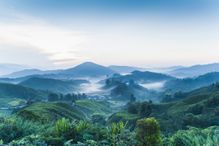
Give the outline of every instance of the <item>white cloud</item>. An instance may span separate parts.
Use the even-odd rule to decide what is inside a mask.
[[[130,20],[119,20],[121,21],[111,20],[106,21],[98,20],[93,20],[101,23],[91,23],[90,20],[86,20],[87,23],[79,29],[70,29],[75,27],[73,22],[69,23],[66,29],[64,22],[62,28],[47,22],[40,19],[18,13],[12,17],[12,21],[5,21],[0,24],[0,51],[2,52],[0,55],[0,62],[5,61],[12,63],[26,62],[30,65],[51,66],[70,66],[85,61],[90,60],[98,63],[107,65],[112,64],[145,66],[147,65],[156,66],[179,65],[177,64],[188,65],[198,63],[203,63],[218,62],[219,46],[218,37],[219,39],[218,21],[210,21],[202,22],[203,20],[191,22],[178,22],[148,19],[150,20],[138,20],[136,17],[136,21]]]
[[[42,55],[47,56],[48,60],[52,61],[55,64],[63,65],[71,63],[76,59],[81,58],[75,53],[80,49],[82,49],[80,45],[85,41],[85,36],[83,33],[76,31],[62,28],[40,21],[34,20],[34,18],[21,15],[21,21],[13,23],[12,22],[4,23],[0,23],[0,51],[3,47],[8,46],[7,48],[12,48],[13,45],[13,49],[23,48],[27,48],[31,49],[38,50]]]

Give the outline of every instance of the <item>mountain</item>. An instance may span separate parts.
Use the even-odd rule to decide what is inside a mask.
[[[84,83],[88,83],[88,81],[84,80],[62,80],[54,79],[44,78],[35,77],[28,79],[18,84],[27,87],[28,87],[39,90],[48,90],[53,92],[64,93],[64,94],[67,93],[78,92],[80,88],[80,85]]]
[[[190,77],[194,77],[202,75],[207,73],[214,72],[219,72],[219,63],[213,63],[213,64],[197,65],[189,67],[185,67],[177,69],[174,70],[169,72],[170,75],[183,78]]]
[[[174,79],[174,78],[168,75],[163,74],[159,73],[151,72],[147,71],[143,72],[139,71],[135,71],[130,74],[126,75],[121,76],[123,75],[118,75],[113,77],[114,80],[118,80],[124,82],[130,82],[128,81],[132,80],[139,83],[148,83],[157,82],[170,80]]]
[[[45,78],[64,79],[74,78],[85,77],[96,77],[109,76],[115,73],[117,73],[116,72],[107,67],[103,66],[90,62],[85,62],[75,67],[67,69],[61,70],[48,70],[44,71],[37,69],[27,69],[16,72],[14,72],[8,75],[4,76],[4,78],[18,78],[30,76],[35,76]]]
[[[205,86],[207,86],[214,83],[219,82],[219,72],[211,72],[213,73],[208,73],[195,78],[191,78],[177,79],[171,80],[165,83],[164,87],[166,90],[170,90],[169,89],[175,92],[180,91],[189,91]]]
[[[24,69],[26,70],[17,71],[19,72],[14,72],[8,75],[7,75],[3,77],[12,78],[19,78],[27,76],[38,75],[54,74],[58,73],[59,72],[61,71],[59,70],[52,70],[44,71],[37,69]]]
[[[47,95],[47,92],[45,92],[37,90],[30,88],[25,87],[20,85],[9,84],[5,83],[0,83],[0,98],[18,98],[27,100],[30,99],[35,99],[37,100],[42,99],[46,99]]]
[[[0,76],[6,75],[11,73],[14,72],[22,70],[29,68],[28,67],[20,65],[14,64],[0,64],[0,70],[1,68],[0,72]]]
[[[111,69],[104,66],[99,65],[91,62],[87,62],[83,63],[73,68],[72,68],[65,70],[64,70],[60,73],[64,75],[69,75],[73,77],[95,77],[108,76],[113,74],[116,73],[115,71],[111,70]]]
[[[116,72],[121,74],[130,73],[134,71],[143,71],[147,69],[137,67],[127,66],[122,66],[112,65],[108,67]]]

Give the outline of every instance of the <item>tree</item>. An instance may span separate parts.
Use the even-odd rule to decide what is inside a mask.
[[[128,105],[127,111],[128,109],[128,113],[134,114],[138,114],[138,109],[136,104],[130,103]]]
[[[48,101],[58,101],[59,99],[59,95],[55,93],[50,93],[48,96]]]
[[[140,105],[139,114],[143,117],[148,117],[152,112],[151,104],[150,104],[147,102],[142,102]]]
[[[157,146],[161,145],[162,141],[161,140],[161,135],[160,128],[159,124],[155,118],[145,118],[137,121],[136,136],[138,142],[138,146]]]
[[[133,93],[132,95],[131,93],[130,98],[130,103],[136,102],[136,98]]]

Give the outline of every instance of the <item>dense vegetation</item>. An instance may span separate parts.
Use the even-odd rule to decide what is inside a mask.
[[[52,92],[65,93],[71,93],[73,91],[77,91],[81,88],[79,88],[80,84],[84,83],[88,83],[87,81],[83,80],[62,80],[52,79],[44,78],[34,77],[29,79],[28,79],[20,83],[19,84],[23,86],[29,87],[38,90],[48,90]]]

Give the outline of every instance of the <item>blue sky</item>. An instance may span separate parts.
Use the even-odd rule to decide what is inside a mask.
[[[69,67],[85,61],[93,61],[105,65],[115,64],[122,65],[132,65],[144,67],[159,67],[177,65],[187,65],[219,62],[219,27],[218,29],[219,19],[218,10],[219,6],[217,0],[55,0],[0,0],[0,52],[0,63],[14,63],[47,68],[54,68]]]

